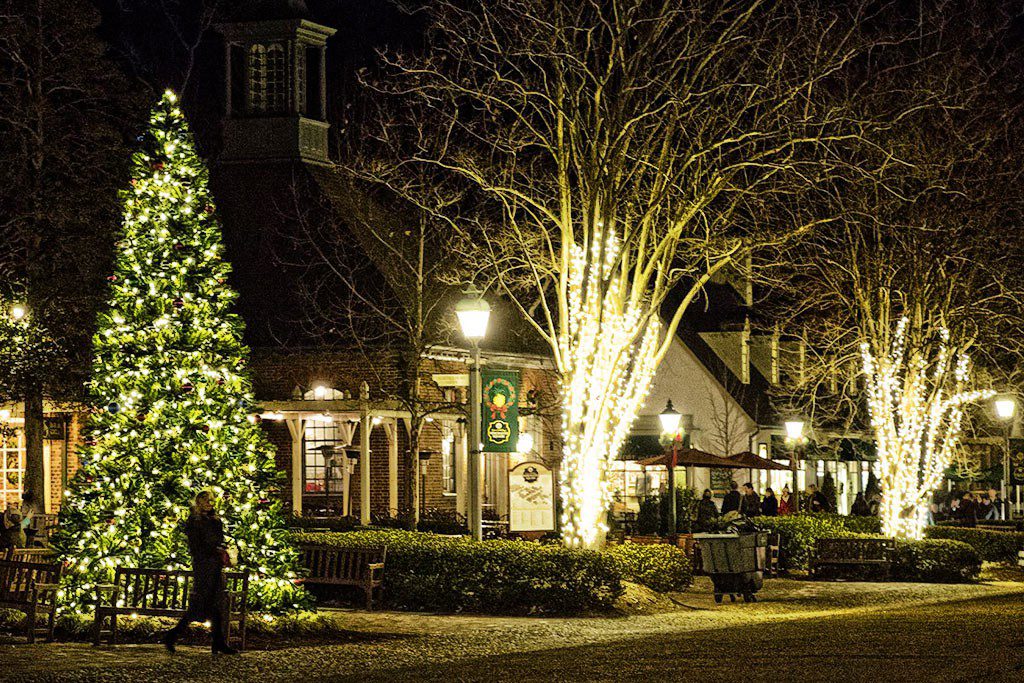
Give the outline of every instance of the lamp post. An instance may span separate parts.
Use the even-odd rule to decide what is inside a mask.
[[[802,446],[805,441],[803,433],[804,427],[804,421],[798,417],[784,422],[786,433],[786,442],[794,447],[790,462],[792,477],[792,486],[790,508],[793,513],[800,512],[800,496],[798,480],[798,472]]]
[[[485,337],[491,307],[482,296],[482,292],[470,283],[463,291],[464,297],[457,302],[455,309],[463,334],[472,346],[472,361],[470,366],[469,431],[469,460],[467,464],[467,483],[468,491],[467,502],[468,512],[467,519],[471,535],[474,540],[482,540],[481,464],[480,459],[482,439],[481,434],[481,401],[480,358],[479,342]]]
[[[673,408],[672,401],[668,400],[666,409],[659,414],[663,434],[670,436],[672,445],[671,458],[667,468],[667,473],[669,502],[669,537],[674,539],[676,535],[677,523],[677,514],[675,486],[675,470],[677,465],[679,437],[678,431],[681,418],[681,414]]]
[[[1008,485],[1010,478],[1010,432],[1014,415],[1016,411],[1016,399],[1011,396],[1002,396],[993,401],[997,417],[1005,423],[1004,434],[1003,473],[1001,484],[1002,509],[998,511],[1001,519],[1005,514],[1005,508],[1008,504]]]

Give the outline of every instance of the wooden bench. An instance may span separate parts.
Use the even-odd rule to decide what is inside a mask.
[[[16,610],[26,614],[26,633],[29,643],[34,643],[37,635],[45,635],[47,640],[53,640],[56,611],[56,596],[59,586],[63,565],[59,563],[45,563],[10,560],[0,560],[0,608]],[[47,615],[47,625],[43,628],[37,628],[37,617],[40,613]]]
[[[93,642],[98,646],[105,636],[110,644],[117,644],[118,616],[148,616],[182,618],[186,612],[193,579],[192,571],[117,567],[114,583],[97,585],[97,600],[93,630]],[[249,576],[247,572],[224,572],[226,603],[223,607],[227,642],[241,649],[245,648]],[[109,627],[104,629],[104,622],[109,622]]]
[[[304,580],[305,584],[336,585],[350,585],[362,588],[366,597],[366,608],[372,611],[374,590],[383,587],[383,575],[386,559],[386,547],[376,548],[344,548],[313,545],[300,546],[301,560],[308,573]]]
[[[30,526],[26,533],[32,538],[30,544],[45,547],[49,545],[50,538],[55,530],[58,528],[58,515],[51,513],[32,514]]]
[[[58,553],[55,550],[48,548],[8,548],[3,559],[17,561],[41,563],[47,563],[56,562]]]
[[[854,566],[879,567],[888,576],[896,543],[891,539],[869,538],[820,538],[816,540],[811,559],[811,576],[818,576],[822,567],[849,567]]]

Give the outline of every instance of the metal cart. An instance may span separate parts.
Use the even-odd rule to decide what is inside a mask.
[[[700,543],[703,571],[710,576],[714,586],[714,600],[720,604],[726,594],[731,600],[735,601],[737,595],[742,595],[745,602],[756,602],[756,594],[763,585],[763,574],[765,567],[768,532],[756,532],[721,534],[695,534],[694,539]]]

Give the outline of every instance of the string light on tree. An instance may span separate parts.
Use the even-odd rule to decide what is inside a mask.
[[[133,159],[133,182],[122,195],[124,213],[114,273],[109,279],[109,308],[100,318],[93,346],[94,356],[90,388],[93,410],[79,470],[62,509],[60,531],[53,541],[69,565],[63,589],[64,603],[77,610],[86,609],[94,584],[110,582],[115,566],[187,569],[190,555],[180,526],[198,489],[209,489],[221,500],[227,535],[238,544],[240,569],[251,572],[250,595],[254,609],[286,609],[304,605],[307,596],[295,583],[298,553],[289,546],[276,492],[278,481],[273,449],[257,425],[248,420],[254,403],[245,367],[249,350],[241,343],[242,323],[230,310],[236,294],[226,285],[229,267],[222,259],[221,237],[207,186],[207,171],[196,152],[174,93],[167,92],[152,112],[149,129]]]
[[[950,352],[949,330],[939,328],[935,345],[920,344],[909,353],[906,343],[908,319],[904,317],[899,322],[889,349],[877,357],[867,343],[861,345],[863,369],[867,382],[868,406],[878,454],[879,480],[884,493],[880,512],[884,534],[902,538],[922,538],[929,502],[952,459],[960,431],[964,406],[991,396],[992,390],[970,390],[970,362],[968,354]]]

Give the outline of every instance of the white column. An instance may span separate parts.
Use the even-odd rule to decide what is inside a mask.
[[[302,465],[302,442],[304,426],[304,420],[299,417],[287,418],[287,423],[292,439],[291,476],[292,505],[293,515],[302,516]]]
[[[455,437],[453,445],[456,471],[456,508],[458,513],[465,516],[467,512],[467,450],[468,444],[466,430],[463,424],[457,424],[453,426]]]
[[[399,423],[397,418],[384,423],[385,430],[388,441],[388,483],[389,515],[397,518],[399,510],[398,473],[399,466],[398,457],[398,433]]]
[[[365,526],[371,524],[370,481],[371,474],[370,461],[371,452],[370,445],[370,438],[373,426],[372,417],[365,409],[361,417],[360,434],[360,456],[359,460],[360,472],[360,523]]]

